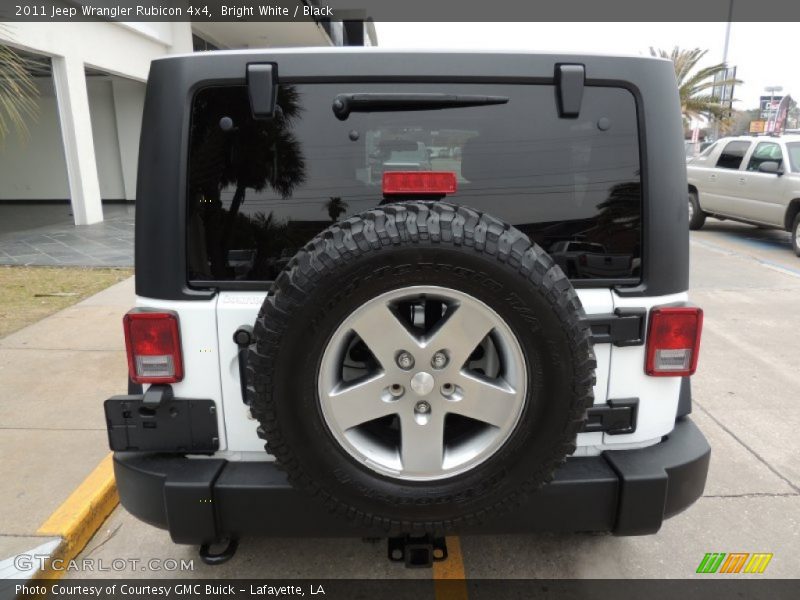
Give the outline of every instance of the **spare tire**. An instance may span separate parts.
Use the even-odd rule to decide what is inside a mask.
[[[374,209],[330,227],[305,246],[279,275],[259,314],[248,359],[248,399],[268,449],[294,485],[323,500],[332,510],[356,521],[388,531],[447,531],[494,514],[546,483],[575,447],[575,438],[592,403],[595,360],[580,301],[566,276],[547,254],[520,231],[486,214],[440,202],[403,202]]]

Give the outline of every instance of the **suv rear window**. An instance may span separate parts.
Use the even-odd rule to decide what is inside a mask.
[[[642,208],[638,134],[634,96],[622,88],[585,87],[580,119],[559,119],[552,85],[477,84],[403,84],[402,93],[438,93],[508,97],[508,103],[432,110],[352,113],[342,122],[332,112],[333,99],[341,93],[398,93],[396,83],[280,84],[278,98],[279,114],[273,120],[253,120],[246,87],[208,87],[197,92],[193,100],[189,153],[187,248],[189,282],[199,286],[235,281],[271,282],[300,247],[333,222],[392,200],[382,196],[382,172],[389,170],[430,170],[455,172],[459,189],[445,200],[483,210],[519,228],[556,257],[566,241],[580,241],[608,254],[603,269],[563,264],[572,279],[609,279],[633,283],[639,276]]]
[[[739,169],[743,159],[747,152],[750,146],[750,142],[742,141],[731,141],[723,149],[717,162],[716,167],[720,168],[735,169]]]

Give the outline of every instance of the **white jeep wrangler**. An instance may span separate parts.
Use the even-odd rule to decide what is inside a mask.
[[[612,531],[618,534],[648,534],[702,495],[711,449],[690,419],[690,379],[697,363],[703,312],[688,303],[687,186],[678,95],[671,63],[659,59],[528,54],[406,53],[360,50],[220,51],[154,61],[148,84],[140,152],[136,229],[136,306],[124,319],[130,374],[129,395],[110,398],[105,405],[120,501],[136,517],[170,531],[175,542],[199,544],[208,563],[230,558],[240,537],[249,535],[387,536],[396,560],[422,565],[444,556],[442,536],[449,532]],[[567,274],[548,253],[564,254],[574,240],[592,251],[563,257],[578,261]],[[411,153],[422,156],[409,168],[396,157]],[[226,541],[228,548],[213,554],[208,545]]]

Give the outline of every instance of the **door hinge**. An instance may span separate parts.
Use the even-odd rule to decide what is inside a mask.
[[[628,399],[608,400],[605,405],[592,406],[587,411],[587,418],[582,433],[601,432],[611,435],[628,434],[635,432],[637,424],[639,398]]]
[[[274,116],[277,104],[278,82],[278,73],[277,64],[271,63],[256,63],[247,65],[246,78],[251,111],[254,119],[270,119]]]
[[[555,77],[557,92],[558,109],[560,118],[575,118],[579,117],[584,89],[585,79],[585,67],[581,64],[557,64],[555,68]]]
[[[592,340],[594,344],[605,343],[611,343],[618,347],[644,345],[644,326],[646,321],[647,309],[643,308],[625,308],[618,308],[611,314],[605,314],[587,315],[583,320],[591,327]]]

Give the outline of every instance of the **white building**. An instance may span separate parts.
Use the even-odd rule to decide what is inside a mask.
[[[135,201],[138,145],[146,81],[151,60],[170,54],[222,48],[298,46],[370,45],[376,44],[373,24],[358,22],[319,22],[310,20],[290,23],[252,22],[194,24],[185,22],[168,23],[128,22],[15,23],[0,31],[0,43],[44,59],[34,73],[41,93],[38,120],[29,124],[30,138],[21,142],[14,133],[7,136],[0,151],[0,201],[70,201],[76,226],[103,221],[103,201]]]

